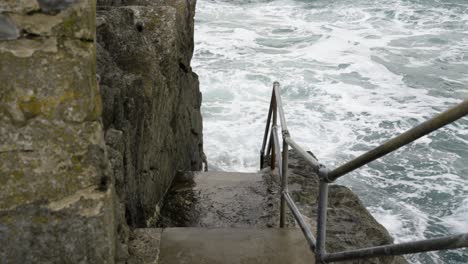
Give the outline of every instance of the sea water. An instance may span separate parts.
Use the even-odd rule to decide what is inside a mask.
[[[239,171],[256,171],[259,167],[259,155],[273,81],[279,81],[290,133],[298,143],[310,150],[329,168],[333,168],[379,145],[388,139],[405,131],[468,97],[468,0],[242,0],[198,0],[196,17],[194,69],[199,75],[203,94],[204,146],[212,170]],[[345,176],[337,182],[346,185],[356,192],[376,219],[388,229],[397,243],[464,232],[468,232],[468,119],[464,118],[356,171]],[[468,250],[451,251],[419,254],[406,256],[411,263],[468,263]]]

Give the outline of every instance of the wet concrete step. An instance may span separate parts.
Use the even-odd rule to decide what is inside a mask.
[[[311,264],[315,263],[313,255],[308,248],[305,240],[300,230],[294,229],[264,228],[214,228],[167,228],[162,231],[160,249],[159,264],[180,264],[184,263],[197,264],[278,264],[292,263],[299,264],[306,263]]]
[[[191,172],[176,177],[166,197],[161,212],[161,218],[159,226],[165,227],[273,227],[278,225],[277,206],[277,188],[270,188],[264,181],[262,174],[258,173],[216,172]]]

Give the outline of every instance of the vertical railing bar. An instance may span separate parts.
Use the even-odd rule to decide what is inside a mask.
[[[278,108],[279,112],[281,127],[282,132],[288,131],[287,125],[284,113],[283,106],[280,94],[280,89],[279,91],[280,86],[279,82],[275,82],[273,88],[274,91],[276,95],[275,99],[277,108]]]
[[[270,101],[270,105],[269,107],[266,125],[261,149],[260,154],[260,169],[263,169],[264,164],[265,152],[266,142],[267,142],[270,129],[271,118],[272,114],[273,102],[274,98],[273,96],[275,92],[274,89],[273,89]],[[269,154],[270,148],[272,146],[268,145],[268,149],[267,154]]]
[[[264,133],[264,137],[261,150],[263,150],[264,151],[267,139],[269,133],[271,120],[272,112],[273,98],[273,94],[270,103],[267,119],[267,120]]]
[[[262,150],[260,153],[260,170],[263,169],[264,161],[264,153]]]
[[[326,241],[326,226],[327,218],[328,196],[328,183],[321,179],[320,181],[319,188],[318,208],[317,221],[317,235],[316,258],[316,263],[322,263],[322,258],[326,253],[326,247],[325,249]]]
[[[271,162],[270,167],[271,165],[271,170],[274,170],[276,166],[276,148],[280,147],[276,145],[274,141],[274,137],[272,133],[270,140],[271,142]],[[277,125],[277,113],[276,96],[275,91],[273,91],[272,100],[273,119],[272,128],[276,127]]]
[[[272,130],[272,136],[274,140],[275,150],[275,154],[276,158],[275,162],[278,164],[279,172],[280,176],[282,176],[282,158],[280,154],[281,149],[280,148],[279,141],[278,130],[277,126],[274,126]],[[275,165],[276,167],[276,164]]]
[[[274,137],[274,128],[273,130],[272,128],[270,137],[271,153],[270,157],[271,155],[270,165],[271,171],[275,170],[276,166],[276,149]]]
[[[288,145],[284,137],[283,139],[282,161],[282,170],[281,185],[281,189],[280,216],[280,227],[283,228],[285,227],[286,202],[285,199],[284,194],[288,192]]]
[[[268,148],[266,154],[267,155],[271,155],[272,146],[273,142],[272,143],[273,139],[271,136],[271,132],[270,130],[269,137],[270,135],[268,142]]]

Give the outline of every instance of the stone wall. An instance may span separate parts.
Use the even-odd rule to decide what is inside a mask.
[[[114,207],[110,165],[106,155],[103,128],[101,120],[102,107],[100,95],[96,80],[95,13],[95,0],[2,0],[0,4],[0,190],[0,263],[114,263]]]
[[[111,263],[124,260],[128,255],[127,244],[130,226],[139,227],[150,225],[158,216],[158,205],[176,174],[189,170],[201,170],[203,161],[202,122],[200,111],[201,101],[197,75],[193,73],[190,64],[193,51],[193,19],[196,0],[123,1],[98,1],[98,14],[96,19],[96,0],[5,0],[0,2],[0,135],[0,250],[0,263]]]
[[[193,40],[195,0],[123,1],[104,1],[98,1],[97,52],[101,92],[103,100],[103,116],[108,152],[113,166],[117,193],[127,221],[132,227],[146,227],[157,219],[160,201],[177,173],[192,170],[200,170],[202,166],[203,147],[202,140],[201,97],[197,75],[193,73],[190,64],[193,51]],[[125,240],[125,226],[120,224],[119,233]]]

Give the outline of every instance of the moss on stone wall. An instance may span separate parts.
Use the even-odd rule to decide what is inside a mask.
[[[8,1],[0,2],[0,80],[2,84],[0,91],[0,182],[2,186],[0,199],[0,263],[113,263],[115,258],[114,219],[114,190],[111,182],[110,167],[106,153],[101,115],[102,111],[101,98],[96,78],[95,15],[95,1],[89,0],[61,1],[30,0],[26,1]]]

